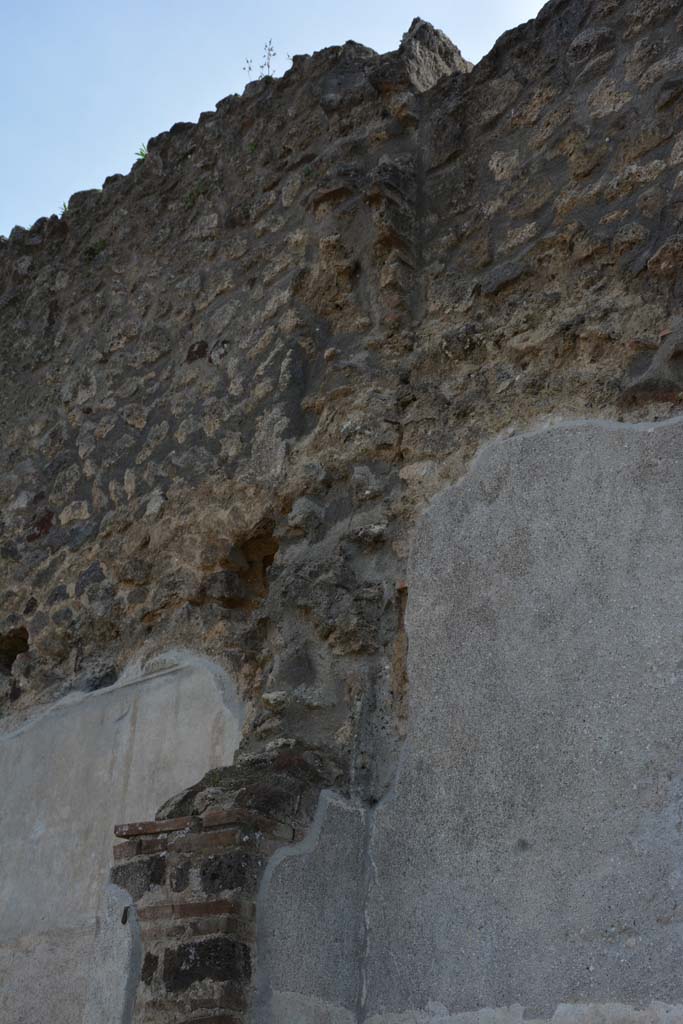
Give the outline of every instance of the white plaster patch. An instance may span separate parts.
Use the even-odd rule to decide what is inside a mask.
[[[130,667],[114,686],[91,693],[74,693],[11,731],[0,735],[0,833],[3,839],[0,866],[0,975],[2,979],[1,1022],[33,1020],[40,1007],[50,1006],[50,1024],[80,1024],[86,1003],[88,984],[99,945],[104,942],[122,973],[132,961],[129,940],[119,926],[105,935],[101,929],[117,915],[107,888],[115,823],[153,818],[160,804],[199,780],[210,768],[231,764],[240,736],[243,713],[233,684],[213,662],[182,652],[171,652],[142,674],[138,664]],[[116,1000],[117,970],[109,962],[106,987]],[[41,1003],[38,995],[49,978],[50,1000]],[[127,978],[119,977],[122,992]]]

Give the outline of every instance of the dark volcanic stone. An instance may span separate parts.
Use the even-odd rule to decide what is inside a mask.
[[[226,937],[220,936],[201,941],[183,944],[175,949],[165,951],[163,969],[163,980],[168,992],[180,992],[186,990],[193,982],[205,979],[220,981],[233,981],[248,984],[251,977],[251,953],[246,945]]]
[[[220,855],[209,857],[202,865],[200,871],[200,883],[205,892],[212,895],[225,890],[237,890],[249,893],[255,892],[261,872],[262,858],[255,855],[236,850]]]
[[[154,885],[162,885],[166,877],[166,858],[163,854],[141,859],[114,866],[111,873],[111,882],[126,890],[134,900],[138,900]]]

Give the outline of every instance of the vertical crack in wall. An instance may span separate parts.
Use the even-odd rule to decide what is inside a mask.
[[[399,610],[399,622],[393,646],[392,669],[392,692],[394,696],[394,706],[397,717],[396,725],[401,737],[399,750],[387,788],[376,802],[366,805],[364,809],[363,866],[363,875],[360,883],[363,891],[362,912],[360,924],[361,938],[358,962],[358,991],[355,1009],[356,1024],[362,1024],[366,1020],[369,989],[368,965],[372,938],[372,924],[370,916],[370,897],[378,879],[378,871],[373,852],[373,844],[377,818],[385,803],[394,798],[407,741],[403,731],[406,727],[409,682],[407,661],[409,644],[405,620],[408,595],[407,588],[403,587],[398,592]]]
[[[361,937],[358,965],[358,989],[355,1010],[356,1024],[362,1024],[366,1020],[369,989],[368,965],[372,939],[372,923],[370,917],[370,897],[377,880],[377,866],[372,852],[377,816],[385,802],[393,798],[398,777],[401,758],[405,749],[409,696],[409,681],[407,665],[408,643],[405,621],[408,593],[406,585],[401,583],[396,590],[397,622],[390,653],[390,704],[393,725],[398,736],[398,748],[388,780],[376,799],[366,802],[364,817],[363,859]],[[413,199],[412,280],[408,310],[411,323],[412,346],[416,347],[418,330],[424,314],[425,305],[424,256],[426,217],[424,143],[425,128],[423,115],[424,105],[423,95],[419,93],[414,96],[417,115],[417,123],[411,148],[415,171]],[[403,460],[403,417],[402,410],[399,419],[399,461]],[[374,749],[374,757],[381,756],[385,751]],[[375,778],[380,774],[375,770],[372,774]]]
[[[369,988],[368,964],[370,955],[372,936],[370,913],[370,897],[378,878],[377,866],[373,854],[373,842],[377,815],[385,801],[393,795],[393,785],[380,801],[373,807],[366,809],[364,823],[363,876],[362,882],[363,892],[362,918],[361,922],[362,938],[359,959],[359,973],[358,996],[355,1012],[356,1016],[356,1024],[363,1024],[366,1019]]]

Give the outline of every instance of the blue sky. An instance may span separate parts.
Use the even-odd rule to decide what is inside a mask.
[[[29,227],[38,217],[56,212],[74,191],[99,187],[108,174],[129,171],[139,145],[179,121],[193,120],[227,94],[241,92],[248,79],[243,67],[248,56],[257,68],[265,40],[271,37],[276,50],[275,73],[282,74],[289,65],[286,54],[306,53],[353,39],[382,52],[395,49],[414,16],[421,16],[446,32],[470,60],[480,60],[502,32],[536,15],[543,4],[538,0],[396,0],[379,4],[361,0],[345,0],[340,4],[263,0],[237,4],[226,0],[108,0],[3,0],[0,42],[0,234],[7,234],[16,223]]]

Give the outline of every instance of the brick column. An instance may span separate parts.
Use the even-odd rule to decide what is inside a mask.
[[[143,960],[135,1007],[134,1024],[239,1024],[246,1020],[255,956],[256,893],[267,860],[279,847],[301,839],[314,811],[321,786],[339,774],[333,769],[325,771],[319,755],[300,750],[282,752],[248,765],[211,772],[200,784],[177,799],[175,807],[190,808],[191,814],[115,826],[115,834],[124,841],[114,846],[111,881],[130,893],[139,919],[143,949]]]

